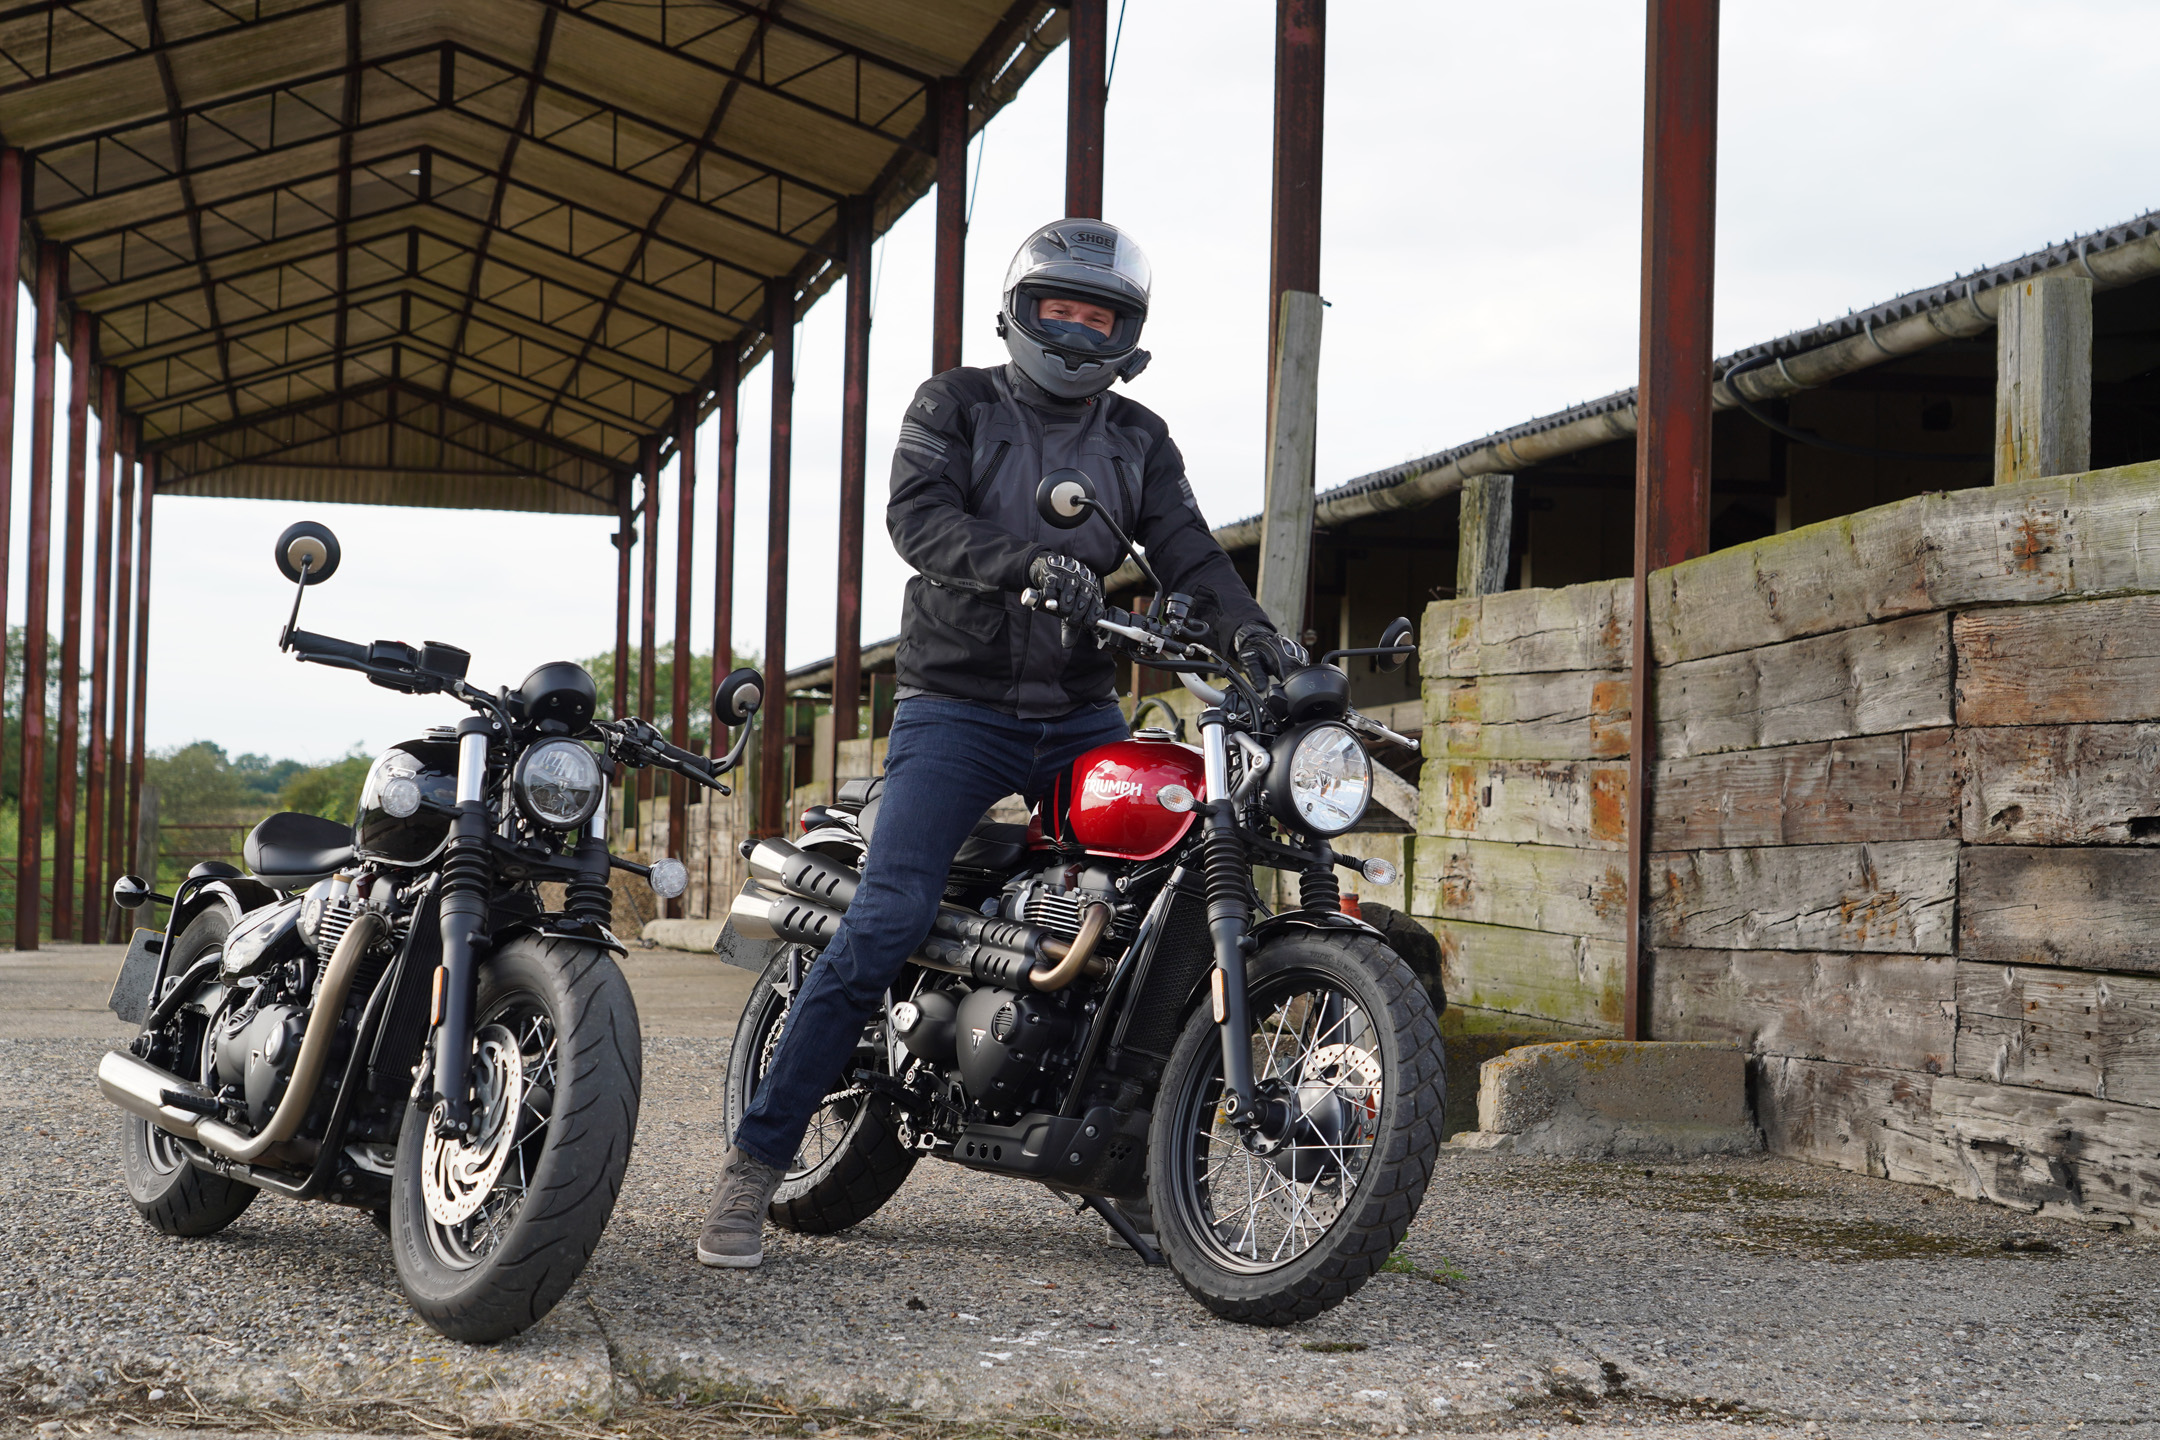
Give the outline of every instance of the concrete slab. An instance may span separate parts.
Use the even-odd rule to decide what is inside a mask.
[[[1745,1054],[1735,1047],[1697,1042],[1634,1042],[1600,1039],[1519,1046],[1483,1063],[1480,1072],[1477,1130],[1452,1137],[1451,1146],[1514,1153],[1586,1158],[1645,1157],[1670,1159],[1754,1153],[1764,1145],[1750,1113],[1746,1091]]]

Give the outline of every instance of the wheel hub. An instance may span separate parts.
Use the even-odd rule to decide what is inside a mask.
[[[476,1096],[474,1133],[470,1139],[445,1139],[433,1123],[428,1128],[421,1161],[422,1199],[430,1218],[443,1227],[460,1225],[478,1211],[501,1174],[514,1143],[519,1102],[524,1092],[523,1058],[514,1037],[501,1025],[488,1025],[477,1033],[474,1071]]]

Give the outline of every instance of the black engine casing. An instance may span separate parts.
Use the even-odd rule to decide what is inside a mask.
[[[1046,1064],[1063,1058],[1073,1036],[1073,1024],[1053,998],[986,987],[972,991],[960,1003],[957,1018],[957,1062],[963,1084],[970,1096],[980,1103],[1002,1110],[1024,1108],[1043,1081]]]

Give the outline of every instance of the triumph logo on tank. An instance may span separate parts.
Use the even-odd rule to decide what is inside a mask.
[[[1084,788],[1089,796],[1106,800],[1137,799],[1143,795],[1145,787],[1141,781],[1116,779],[1097,773],[1088,776]]]

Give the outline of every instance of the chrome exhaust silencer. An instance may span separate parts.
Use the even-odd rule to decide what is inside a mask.
[[[777,940],[823,950],[836,935],[842,919],[841,913],[790,893],[775,893],[754,879],[746,882],[730,906],[730,920],[737,932],[751,939]]]
[[[168,1094],[190,1097],[214,1107],[216,1102],[207,1088],[167,1072],[125,1051],[109,1051],[99,1063],[96,1079],[101,1092],[109,1101],[160,1128],[185,1139],[196,1139],[198,1125],[210,1112],[176,1106],[165,1101]]]

